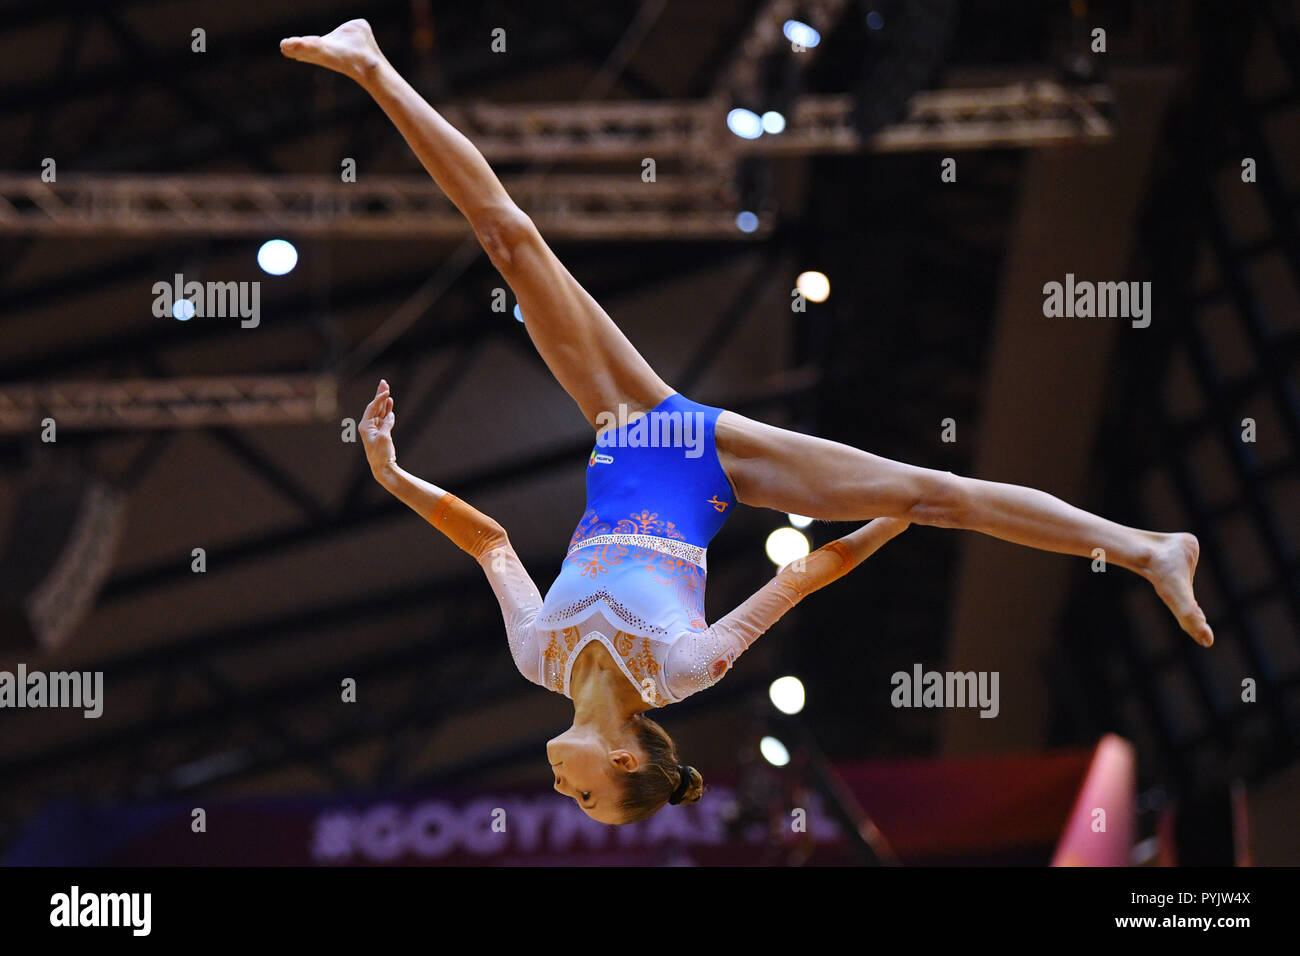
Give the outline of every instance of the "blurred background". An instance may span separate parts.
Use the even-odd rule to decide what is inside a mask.
[[[103,716],[72,710],[0,709],[0,859],[12,864],[929,864],[1300,863],[1300,558],[1300,231],[1300,40],[1296,3],[676,0],[289,3],[66,0],[0,8],[0,670],[103,672]],[[702,802],[623,829],[595,825],[552,789],[542,744],[569,725],[571,707],[516,673],[492,593],[472,561],[373,483],[344,420],[358,417],[382,375],[393,385],[402,464],[500,520],[544,593],[582,510],[590,429],[534,353],[505,284],[379,109],[345,78],[281,58],[277,41],[366,16],[391,62],[483,151],[564,262],[672,386],[696,400],[922,466],[1037,487],[1126,524],[1199,535],[1197,591],[1218,639],[1210,651],[1194,646],[1137,576],[964,533],[914,527],[860,569],[787,614],[713,690],[657,714],[709,787]],[[775,572],[769,539],[816,548],[849,528],[742,508],[712,543],[707,609],[713,621]],[[1044,317],[1044,283],[1079,280],[1151,282],[1152,319]],[[998,672],[999,711],[894,706],[892,675],[916,670]],[[259,322],[155,312],[155,283],[260,282]]]

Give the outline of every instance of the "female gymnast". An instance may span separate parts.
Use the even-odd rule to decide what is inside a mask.
[[[285,56],[331,69],[356,80],[387,114],[435,181],[467,219],[483,248],[515,293],[531,339],[550,370],[598,433],[587,471],[587,504],[558,577],[543,600],[496,521],[398,466],[391,434],[395,420],[393,397],[384,380],[366,409],[360,431],[374,478],[480,562],[501,605],[512,657],[524,677],[573,700],[573,726],[546,745],[556,787],[596,820],[614,825],[644,819],[665,805],[694,802],[703,793],[700,773],[679,761],[673,741],[646,713],[715,684],[754,641],[800,599],[852,569],[911,523],[977,531],[1033,548],[1085,557],[1102,547],[1108,560],[1144,577],[1190,635],[1207,648],[1214,638],[1191,588],[1200,546],[1194,536],[1131,529],[1080,510],[1044,492],[894,462],[839,443],[778,428],[684,398],[663,381],[554,255],[528,216],[515,205],[478,150],[418,95],[382,55],[365,20],[351,20],[325,36],[291,37],[280,43]],[[738,503],[832,521],[872,521],[787,567],[737,609],[709,627],[704,618],[705,548]]]

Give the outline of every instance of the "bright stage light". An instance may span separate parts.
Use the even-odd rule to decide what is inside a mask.
[[[298,254],[295,247],[286,240],[274,239],[266,242],[261,246],[257,254],[257,260],[260,267],[270,275],[283,275],[293,270],[298,260]]]
[[[792,527],[783,527],[775,530],[768,536],[765,546],[766,554],[775,565],[782,567],[797,559],[808,555],[810,551],[809,541],[804,534]]]
[[[783,33],[792,44],[798,44],[807,49],[811,49],[817,46],[820,42],[821,37],[817,30],[802,21],[792,19],[786,21],[783,25]]]
[[[813,519],[805,516],[790,513],[786,515],[792,526],[798,529],[806,528],[811,525]]]
[[[518,304],[516,304],[513,309],[513,314],[516,320],[523,324],[524,320],[522,313]]]
[[[824,302],[829,296],[830,286],[828,278],[825,274],[817,271],[806,271],[797,276],[796,287],[807,300],[817,303]]]
[[[189,321],[195,314],[195,306],[193,302],[188,299],[182,299],[175,301],[172,307],[172,313],[175,318],[180,321]]]
[[[788,764],[790,759],[788,750],[777,738],[766,736],[760,740],[760,752],[767,761],[774,766],[780,767]]]
[[[784,676],[771,683],[769,690],[769,696],[774,706],[783,713],[792,715],[800,712],[805,705],[806,697],[804,685],[798,678],[791,676]]]
[[[751,211],[741,211],[736,218],[736,225],[739,230],[746,233],[753,233],[757,228],[759,223],[758,216]]]
[[[779,112],[775,111],[766,111],[761,118],[761,124],[763,132],[770,134],[779,134],[785,129],[786,123],[785,117]]]
[[[728,112],[726,120],[728,128],[737,136],[746,139],[755,139],[762,135],[763,129],[763,122],[757,114],[750,110],[742,108],[734,108]]]

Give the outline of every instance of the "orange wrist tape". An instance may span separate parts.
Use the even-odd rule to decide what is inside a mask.
[[[831,580],[835,580],[847,573],[855,567],[856,560],[850,548],[840,540],[833,540],[818,550],[826,550],[834,552],[841,558],[843,564]]]
[[[800,562],[793,562],[781,573],[789,579],[788,587],[792,590],[796,601],[829,584],[846,574],[855,566],[855,560],[850,549],[839,540],[834,540],[810,553]]]
[[[508,541],[505,531],[496,521],[449,493],[445,493],[426,517],[431,524],[449,538],[459,547],[477,560],[493,549],[507,545]]]

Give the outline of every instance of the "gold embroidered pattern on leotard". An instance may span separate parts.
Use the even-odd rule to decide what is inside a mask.
[[[654,706],[662,706],[672,701],[664,694],[662,670],[655,656],[652,639],[629,634],[621,630],[615,632],[612,649],[632,677],[639,691],[646,695]],[[565,693],[565,679],[573,652],[581,639],[580,630],[574,626],[562,630],[546,632],[547,641],[543,654],[543,685],[561,694]]]
[[[670,702],[663,692],[660,666],[654,655],[651,639],[646,637],[638,637],[620,631],[615,634],[615,647],[638,688],[657,707]]]
[[[542,680],[544,685],[555,692],[564,693],[564,685],[568,659],[580,636],[577,627],[569,627],[559,631],[549,631],[547,644],[543,652]]]

